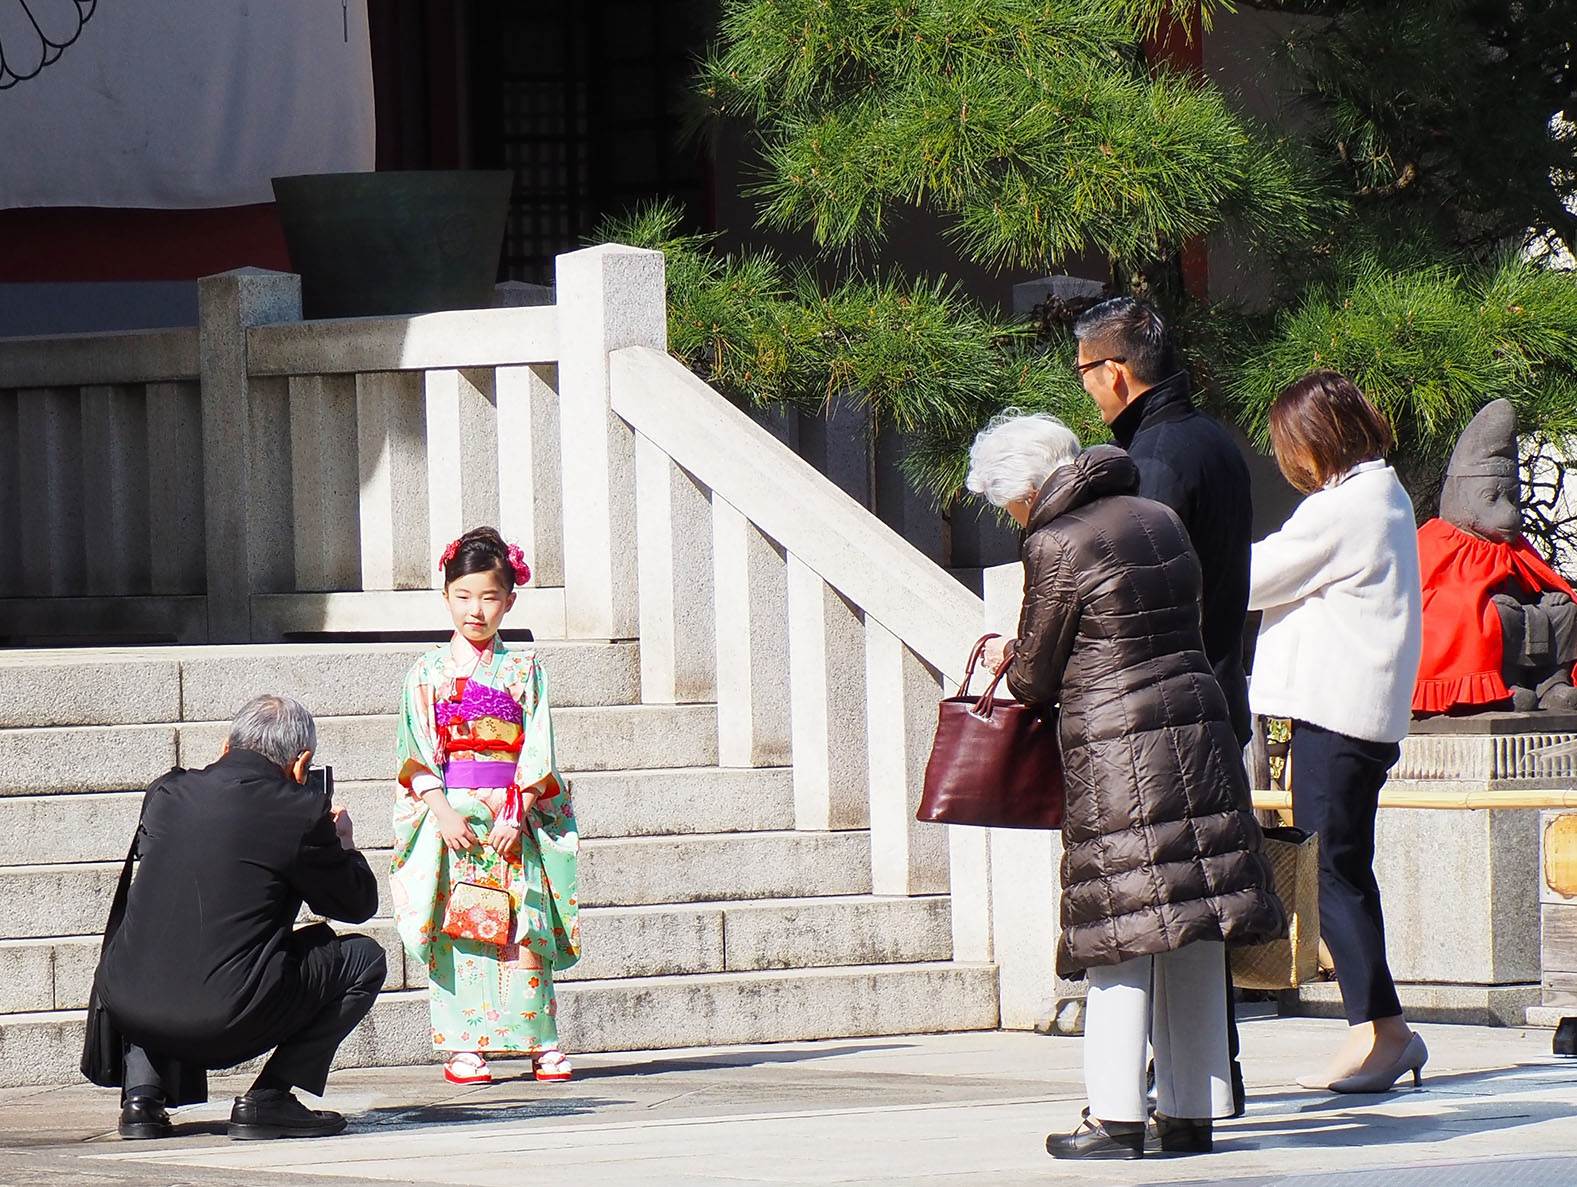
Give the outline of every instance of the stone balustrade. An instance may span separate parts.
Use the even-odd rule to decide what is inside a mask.
[[[224,643],[445,629],[434,558],[462,529],[488,521],[525,547],[534,575],[511,619],[547,639],[640,640],[641,700],[673,705],[716,703],[719,764],[737,768],[792,766],[795,829],[830,833],[870,830],[870,885],[879,896],[952,894],[954,959],[987,962],[1003,949],[993,929],[1022,937],[1029,964],[1015,966],[1025,1002],[1055,939],[1051,884],[990,876],[992,856],[1026,840],[916,823],[914,814],[943,686],[955,684],[983,620],[983,602],[667,354],[664,261],[660,253],[608,244],[559,257],[555,305],[329,321],[301,320],[298,277],[248,268],[201,280],[197,330],[0,342],[0,467],[21,479],[0,487],[3,521],[26,525],[0,564],[0,641],[130,640]],[[1034,1008],[1018,1007],[1009,1024],[1032,1025]],[[1055,858],[1042,837],[1035,869]]]

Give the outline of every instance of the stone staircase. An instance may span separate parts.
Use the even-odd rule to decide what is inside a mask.
[[[583,961],[562,977],[560,1022],[566,1050],[599,1051],[990,1028],[999,1021],[995,966],[953,962],[948,897],[875,897],[871,892],[870,838],[866,831],[796,831],[790,768],[728,769],[717,765],[717,713],[715,705],[641,705],[637,643],[538,643],[548,674],[561,767],[569,777],[582,833]],[[318,717],[320,759],[335,768],[338,798],[350,806],[360,845],[380,872],[388,860],[395,704],[403,674],[420,647],[412,644],[307,644],[0,653],[0,1087],[74,1080],[85,1007],[104,918],[146,783],[176,763],[200,767],[216,757],[232,712],[252,693],[271,690],[299,696]],[[340,1051],[342,1066],[430,1062],[423,969],[405,960],[383,903],[378,918],[359,928],[381,939],[389,953],[389,979],[375,1011]]]

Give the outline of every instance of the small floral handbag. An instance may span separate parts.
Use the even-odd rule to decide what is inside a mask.
[[[477,870],[472,869],[472,878],[453,882],[441,930],[449,936],[502,947],[510,942],[512,934],[512,900],[510,894],[500,886],[480,880]]]

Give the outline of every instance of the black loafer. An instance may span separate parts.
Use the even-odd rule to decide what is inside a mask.
[[[1077,1129],[1070,1135],[1049,1135],[1046,1140],[1046,1152],[1056,1159],[1124,1160],[1144,1158],[1145,1123],[1140,1122],[1103,1122],[1090,1116],[1087,1108]]]
[[[1206,1119],[1172,1118],[1158,1113],[1153,1115],[1157,1140],[1156,1145],[1159,1152],[1167,1154],[1195,1154],[1213,1152],[1212,1120]]]
[[[136,1096],[124,1100],[118,1124],[118,1132],[121,1139],[134,1140],[158,1139],[170,1136],[174,1128],[160,1096]]]
[[[332,1136],[346,1129],[346,1119],[338,1112],[309,1109],[289,1093],[260,1097],[249,1094],[235,1098],[228,1128],[228,1136],[237,1140],[264,1140],[282,1138],[308,1138]]]

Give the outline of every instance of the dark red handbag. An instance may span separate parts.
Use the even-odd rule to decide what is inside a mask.
[[[997,699],[992,695],[1006,670],[1006,663],[979,698],[965,694],[988,640],[997,636],[985,635],[975,645],[958,693],[940,702],[937,731],[926,769],[917,820],[928,822],[1010,828],[1059,829],[1063,824],[1065,791],[1054,709],[1028,706],[1013,699]]]

